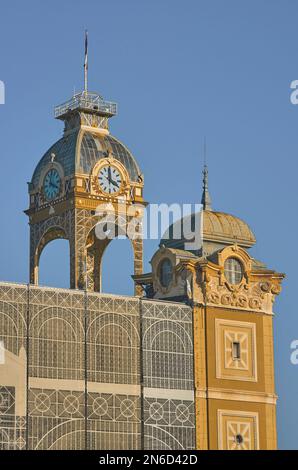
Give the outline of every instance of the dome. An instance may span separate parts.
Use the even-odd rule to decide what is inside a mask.
[[[65,177],[75,174],[90,174],[94,165],[101,159],[106,157],[106,152],[110,151],[114,157],[125,167],[132,182],[137,182],[140,174],[140,170],[134,158],[131,153],[121,142],[111,135],[106,135],[96,134],[86,130],[80,129],[65,135],[59,140],[47,151],[38,164],[34,172],[31,183],[33,189],[38,187],[41,174],[46,166],[51,162],[51,154],[55,153],[55,161],[63,166]]]
[[[211,207],[211,199],[208,188],[208,169],[206,163],[203,170],[203,190],[201,202],[202,204],[202,210],[184,217],[172,224],[164,234],[161,241],[161,245],[171,248],[193,251],[197,254],[202,255],[203,253],[211,255],[226,245],[237,244],[244,248],[249,248],[255,244],[256,239],[248,224],[241,219],[231,214],[221,212],[213,211]]]
[[[205,242],[210,242],[219,247],[220,245],[237,244],[242,247],[249,248],[255,244],[256,239],[248,224],[241,219],[230,214],[208,210],[202,210],[201,212],[184,217],[171,225],[162,237],[161,244],[169,248],[184,249],[186,244],[191,242],[191,236],[195,231],[200,233],[199,239],[200,245],[196,245],[199,250]],[[183,234],[178,238],[175,234]]]
[[[244,247],[250,247],[256,243],[256,239],[248,224],[241,219],[233,215],[225,213],[206,210],[203,213],[203,241],[211,241],[227,243],[236,243]]]

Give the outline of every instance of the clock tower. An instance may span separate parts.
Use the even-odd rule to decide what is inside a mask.
[[[117,104],[105,101],[99,94],[86,91],[75,95],[70,100],[55,108],[55,118],[64,121],[64,135],[45,154],[36,167],[29,185],[29,209],[25,212],[29,216],[30,234],[30,283],[37,285],[40,256],[46,245],[56,239],[65,239],[69,240],[70,256],[70,287],[76,289],[84,289],[97,292],[101,290],[101,262],[104,251],[113,238],[123,234],[130,239],[134,255],[134,265],[133,274],[141,274],[143,269],[142,216],[145,203],[143,199],[143,176],[134,157],[124,144],[109,133],[109,119],[117,114]]]

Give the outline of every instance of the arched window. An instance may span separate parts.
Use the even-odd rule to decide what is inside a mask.
[[[152,387],[177,388],[178,389],[186,385],[191,388],[193,384],[193,366],[192,341],[189,329],[184,327],[178,322],[170,320],[160,320],[153,323],[144,333],[143,342],[144,378],[145,386]]]
[[[89,381],[123,383],[136,383],[138,378],[139,344],[136,326],[133,321],[120,314],[108,313],[98,317],[92,322],[88,331],[88,357]]]
[[[131,362],[131,344],[128,333],[120,324],[111,323],[102,327],[98,333],[96,340],[97,347],[96,348],[96,367],[99,371],[120,374],[127,374],[129,370]]]
[[[157,378],[162,377],[160,378],[178,379],[184,376],[185,365],[184,356],[185,350],[181,339],[178,334],[168,330],[160,332],[156,335],[152,342],[152,349],[154,352],[152,355],[152,375]]]
[[[83,359],[84,351],[82,330],[74,316],[73,318],[71,312],[65,311],[65,318],[61,318],[57,308],[47,309],[47,313],[43,315],[43,320],[36,318],[31,327],[31,348],[32,354],[31,373],[41,377],[71,379],[81,379],[83,376]]]

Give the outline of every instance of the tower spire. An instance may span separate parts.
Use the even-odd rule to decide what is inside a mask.
[[[84,92],[87,93],[88,87],[88,32],[89,31],[85,30],[85,48],[84,67]]]
[[[212,210],[211,203],[211,199],[208,188],[208,169],[206,159],[206,139],[204,136],[204,158],[203,177],[203,191],[201,201],[202,207],[203,205],[203,210]]]

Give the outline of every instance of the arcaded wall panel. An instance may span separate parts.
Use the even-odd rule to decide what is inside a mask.
[[[29,287],[29,337],[28,346],[29,350],[28,371],[29,378],[28,413],[28,448],[33,449],[61,449],[65,447],[69,449],[85,449],[85,388],[84,384],[85,370],[85,351],[84,347],[85,329],[85,292],[34,287]]]
[[[144,449],[190,449],[195,448],[195,429],[194,386],[193,331],[192,309],[182,304],[166,302],[143,301],[141,306],[142,328],[142,347],[144,387],[143,393],[144,399]]]
[[[14,284],[0,283],[0,339],[1,343],[0,380],[0,449],[7,449],[12,450],[25,448],[26,444],[26,346],[27,324],[28,296],[28,287]]]
[[[4,360],[0,367],[0,414],[6,416],[0,420],[0,449],[137,449],[144,448],[165,449],[179,449],[194,448],[194,425],[192,309],[182,304],[142,300],[136,297],[126,297],[98,294],[87,294],[83,291],[0,284],[0,339],[4,347]]]
[[[86,307],[88,313],[86,321],[87,341],[87,368],[88,380],[87,387],[88,399],[87,422],[87,437],[89,449],[140,449],[141,436],[140,413],[141,408],[140,391],[140,333],[139,299],[126,297],[92,294],[88,294]]]

